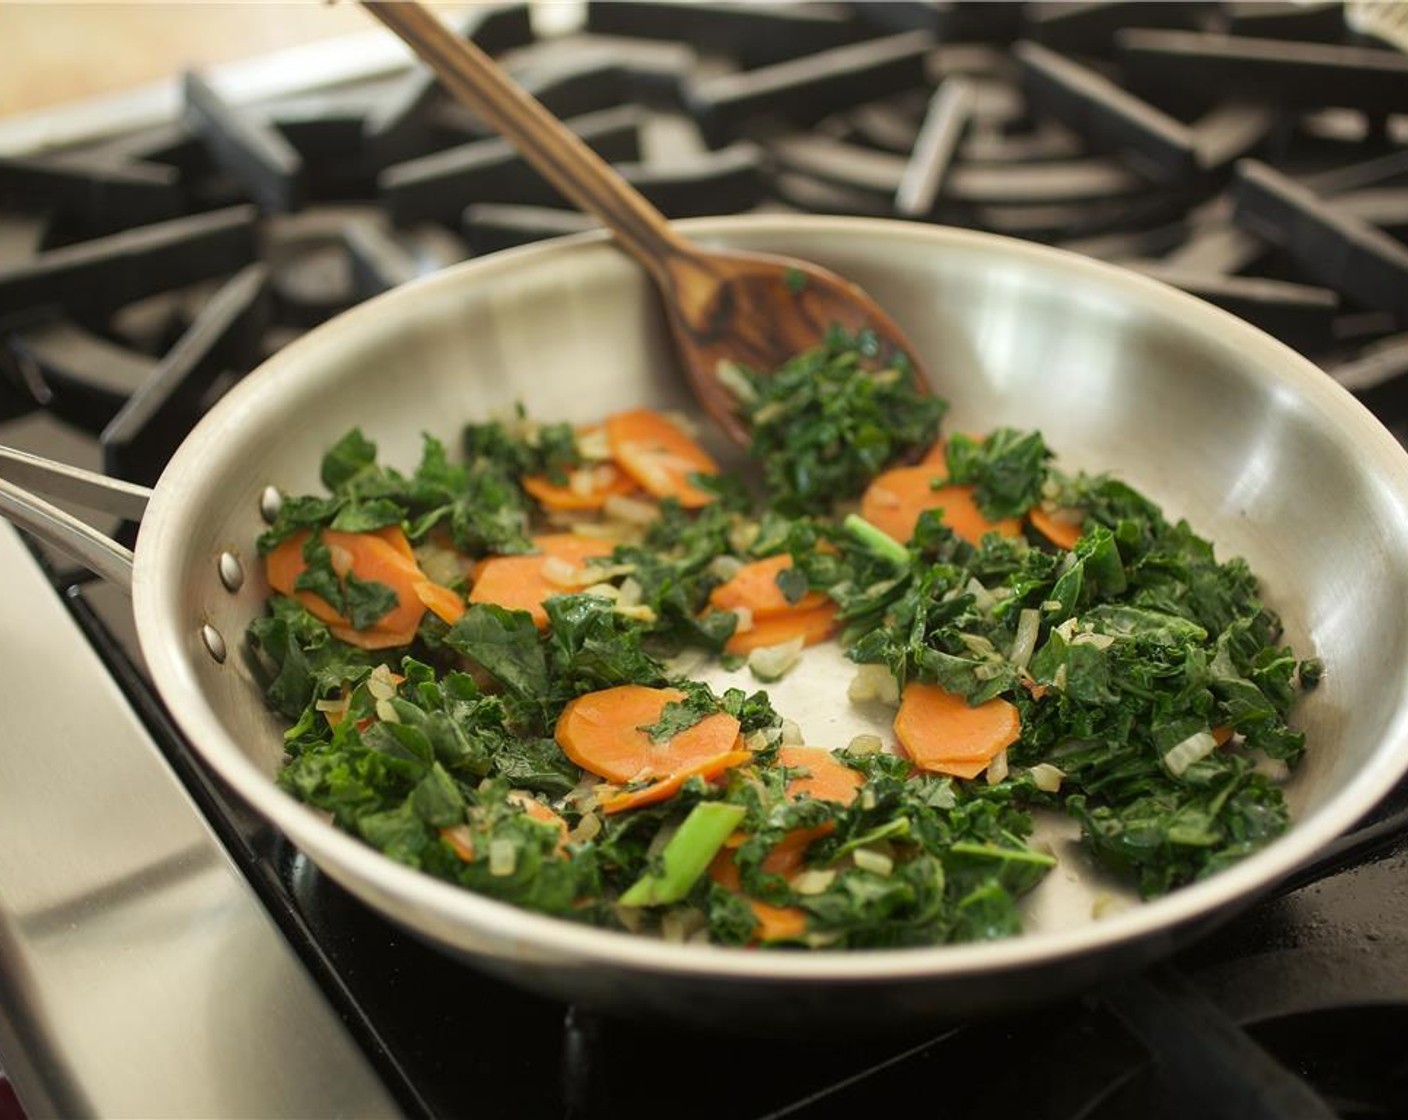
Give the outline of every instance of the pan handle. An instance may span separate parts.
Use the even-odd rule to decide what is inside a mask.
[[[151,495],[151,490],[9,448],[0,447],[0,515],[130,594],[132,583],[133,555],[131,551],[38,495],[42,494],[131,520],[139,520]]]

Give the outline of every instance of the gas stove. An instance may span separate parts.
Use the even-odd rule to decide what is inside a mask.
[[[1027,1014],[860,1037],[839,1023],[829,1038],[759,1043],[615,1018],[513,990],[426,947],[351,899],[224,788],[170,723],[143,667],[128,601],[57,554],[0,526],[0,701],[8,712],[0,745],[0,1060],[29,1114],[640,1116],[822,1117],[921,1105],[952,1117],[1388,1117],[1408,1114],[1408,1063],[1397,1044],[1408,1017],[1408,787],[1256,907],[1159,967]],[[1408,442],[1408,113],[1408,55],[1351,28],[1337,3],[1078,3],[683,4],[644,2],[474,8],[459,25],[670,216],[799,210],[937,221],[1047,242],[1145,272],[1243,316],[1311,358]],[[591,227],[425,73],[381,42],[331,47],[297,76],[269,66],[185,74],[160,95],[0,125],[0,442],[149,485],[197,417],[265,356],[359,300],[467,257]],[[726,1048],[742,1060],[708,1092],[680,1056]],[[134,527],[111,520],[98,526],[130,542]]]

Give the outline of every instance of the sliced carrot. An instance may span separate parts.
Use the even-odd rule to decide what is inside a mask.
[[[912,538],[920,516],[925,510],[942,509],[944,520],[961,538],[978,545],[986,532],[996,532],[1003,536],[1015,537],[1021,534],[1021,520],[1013,518],[990,522],[976,506],[973,486],[933,486],[934,479],[942,477],[930,465],[890,469],[876,477],[862,496],[861,517],[904,544]]]
[[[762,861],[761,868],[765,873],[779,875],[786,879],[800,869],[807,850],[814,841],[832,833],[835,829],[835,822],[828,821],[820,825],[790,830],[769,852]]]
[[[408,645],[415,639],[418,629],[418,625],[402,629],[384,629],[380,625],[363,630],[357,630],[348,625],[329,624],[329,631],[333,636],[346,643],[368,650],[390,649]]]
[[[695,776],[710,780],[718,777],[728,770],[752,760],[753,754],[746,750],[732,750],[713,758],[690,765],[653,784],[634,790],[618,792],[600,803],[603,813],[612,814],[667,800],[676,795],[688,779]]]
[[[714,496],[689,482],[689,474],[718,474],[719,467],[712,457],[675,423],[660,413],[649,409],[638,409],[612,415],[604,424],[613,458],[636,483],[657,498],[675,497],[684,508],[698,508],[712,501]]]
[[[839,802],[842,806],[851,804],[865,781],[864,775],[838,761],[828,749],[800,746],[784,746],[778,751],[777,764],[790,768],[806,768],[808,775],[791,778],[785,790],[787,798],[794,799],[805,793],[815,799]]]
[[[901,745],[919,769],[972,777],[981,772],[993,758],[1018,739],[1020,732],[1020,716],[1015,706],[998,697],[971,708],[965,698],[933,684],[911,682],[905,687],[894,723],[894,729]]]
[[[556,849],[559,853],[565,850],[569,829],[566,821],[556,812],[524,791],[514,790],[508,794],[508,800],[521,807],[527,816],[536,821],[553,826],[558,830],[559,836]]]
[[[731,611],[746,607],[756,621],[792,611],[815,609],[826,604],[828,599],[822,592],[808,591],[795,603],[789,603],[777,583],[778,574],[793,567],[792,557],[785,553],[745,564],[727,581],[712,590],[709,597],[710,604],[719,611]]]
[[[1211,729],[1211,733],[1217,746],[1221,746],[1230,740],[1233,734],[1233,728],[1229,725],[1220,725]]]
[[[540,535],[531,539],[537,551],[531,554],[491,557],[477,567],[468,600],[474,603],[490,603],[512,610],[528,610],[539,629],[546,628],[548,620],[543,604],[547,599],[571,591],[548,579],[543,570],[544,563],[550,556],[581,568],[588,559],[610,555],[615,545],[608,541],[566,533]]]
[[[467,825],[460,824],[452,826],[441,828],[438,833],[450,846],[457,857],[465,862],[472,863],[475,858],[475,847],[472,833]]]
[[[567,703],[555,727],[555,739],[572,761],[587,771],[617,783],[664,778],[732,752],[739,733],[739,721],[724,712],[713,713],[662,743],[655,743],[642,728],[657,723],[667,703],[684,699],[686,694],[677,689],[624,685],[582,695]]]
[[[1083,523],[1059,517],[1047,512],[1039,506],[1035,506],[1027,513],[1031,523],[1047,540],[1063,549],[1069,550],[1073,548],[1083,533]]]
[[[420,580],[413,585],[413,591],[424,606],[450,625],[454,625],[466,611],[465,602],[462,596],[451,589],[427,580]]]
[[[349,621],[320,596],[294,587],[296,579],[306,568],[302,550],[311,533],[305,530],[292,535],[266,557],[266,578],[273,589],[296,599],[315,617],[327,624],[338,639],[370,650],[407,644],[413,639],[425,608],[413,587],[425,578],[416,563],[381,534],[322,530],[319,534],[333,556],[333,568],[340,575],[354,574],[360,580],[380,583],[391,588],[397,597],[397,605],[363,631],[352,628]]]
[[[418,564],[413,549],[400,524],[391,524],[374,531],[370,534],[387,542],[408,561],[413,564]]]
[[[799,907],[780,907],[750,898],[748,902],[756,920],[754,939],[763,942],[798,939],[805,934],[807,926],[807,913]],[[713,881],[736,893],[741,892],[741,878],[731,849],[725,848],[719,851],[710,865],[708,873]]]
[[[523,488],[549,511],[580,511],[600,509],[611,496],[629,494],[636,489],[636,481],[611,462],[580,467],[568,484],[556,484],[544,475],[525,476],[522,480]]]
[[[940,468],[946,472],[947,466],[947,444],[944,438],[940,437],[928,450],[920,461],[920,465]]]
[[[735,634],[725,643],[725,651],[730,654],[745,655],[754,650],[781,644],[801,636],[805,645],[812,645],[826,639],[835,631],[838,608],[834,602],[828,602],[814,609],[776,615],[755,622],[749,630]]]

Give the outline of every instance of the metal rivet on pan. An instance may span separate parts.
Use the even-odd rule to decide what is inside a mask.
[[[237,592],[241,587],[244,581],[244,571],[240,560],[235,554],[229,551],[223,551],[218,558],[218,571],[222,583],[229,592]]]
[[[207,623],[201,627],[201,637],[210,656],[218,663],[223,664],[227,656],[227,647],[222,635],[214,627]]]
[[[282,495],[276,487],[269,485],[262,491],[260,498],[260,511],[263,518],[267,523],[273,523],[277,517],[282,505]]]

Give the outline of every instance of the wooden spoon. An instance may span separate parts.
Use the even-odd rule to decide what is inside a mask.
[[[815,264],[787,257],[701,247],[678,236],[661,213],[477,47],[451,31],[420,4],[398,0],[363,0],[364,6],[415,50],[456,97],[474,109],[566,197],[599,217],[614,232],[619,243],[648,270],[663,296],[678,354],[701,405],[739,444],[749,439],[734,396],[717,375],[721,362],[732,362],[757,371],[773,371],[793,355],[818,343],[832,323],[853,331],[868,327],[879,337],[881,359],[907,355],[922,391],[926,378],[915,349],[892,319],[859,287]]]

